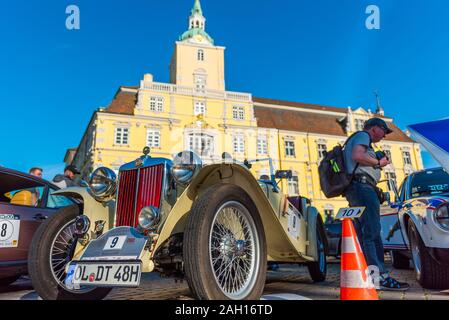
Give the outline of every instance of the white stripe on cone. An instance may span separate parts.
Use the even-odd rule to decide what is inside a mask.
[[[342,240],[342,253],[357,253],[357,247],[355,243],[351,237],[343,237]]]
[[[341,288],[375,288],[372,280],[371,276],[366,275],[366,281],[363,280],[362,275],[362,271],[358,270],[342,270],[341,274],[340,283]]]

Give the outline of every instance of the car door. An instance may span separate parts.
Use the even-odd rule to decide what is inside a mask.
[[[14,261],[18,263],[27,260],[28,250],[30,243],[35,232],[39,226],[45,219],[53,214],[55,210],[46,208],[45,201],[47,190],[47,186],[38,185],[35,187],[22,190],[18,190],[11,192],[14,194],[20,192],[34,192],[38,194],[38,202],[31,204],[21,203],[23,204],[11,203],[0,203],[0,210],[2,217],[0,220],[0,237],[1,261]]]
[[[385,250],[406,250],[407,246],[404,239],[403,232],[401,227],[400,218],[403,213],[404,208],[403,204],[405,200],[405,188],[408,181],[404,181],[400,188],[399,197],[393,202],[381,206],[381,236]]]

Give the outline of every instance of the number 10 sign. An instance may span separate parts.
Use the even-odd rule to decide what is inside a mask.
[[[359,218],[363,213],[366,208],[367,207],[351,207],[347,208],[341,208],[338,212],[335,218],[336,219],[350,219]]]

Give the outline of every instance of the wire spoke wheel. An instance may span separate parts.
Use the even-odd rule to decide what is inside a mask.
[[[52,274],[58,285],[67,291],[77,293],[85,293],[93,290],[95,288],[82,287],[76,290],[69,289],[65,284],[66,272],[66,267],[70,262],[73,256],[77,242],[75,231],[75,218],[65,224],[57,233],[53,240],[50,251],[50,267]]]
[[[260,266],[259,248],[260,244],[258,239],[256,226],[252,217],[247,208],[237,201],[228,201],[221,206],[217,211],[213,221],[209,239],[209,257],[215,280],[222,292],[230,299],[241,299],[247,296],[254,286],[257,276],[257,271]]]

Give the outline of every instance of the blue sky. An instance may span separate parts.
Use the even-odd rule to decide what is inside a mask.
[[[256,96],[345,107],[374,107],[373,90],[378,90],[386,112],[402,128],[414,123],[448,117],[449,93],[449,25],[447,21],[449,2],[445,0],[370,0],[290,0],[228,1],[202,0],[208,31],[218,45],[226,46],[226,84],[228,90],[250,92]],[[35,165],[44,167],[45,177],[50,178],[61,169],[66,148],[77,146],[94,110],[109,103],[120,85],[137,85],[143,74],[148,72],[154,74],[156,81],[167,82],[169,64],[175,40],[187,29],[187,20],[194,0],[140,0],[120,1],[54,0],[28,1],[0,1],[0,35],[2,39],[0,54],[0,104],[3,133],[0,164],[23,171]],[[81,30],[70,31],[65,28],[66,6],[76,4],[81,10]],[[381,30],[367,30],[365,9],[370,3],[380,7]],[[429,155],[423,154],[425,163],[429,166],[436,165]]]

